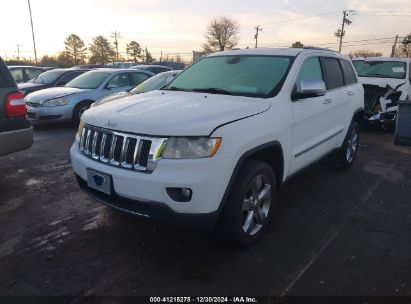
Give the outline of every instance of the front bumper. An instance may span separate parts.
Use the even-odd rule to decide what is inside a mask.
[[[387,124],[395,124],[397,115],[397,111],[392,111],[390,112],[382,112],[370,114],[370,113],[365,114],[365,120],[371,123]]]
[[[72,121],[74,106],[70,105],[63,105],[65,106],[45,107],[40,106],[36,107],[26,106],[27,110],[27,119],[31,121]]]
[[[177,217],[174,215],[181,215],[197,217],[202,216],[215,217],[218,211],[234,167],[232,155],[226,154],[217,154],[211,158],[191,160],[161,160],[152,173],[144,173],[111,166],[93,160],[80,153],[77,140],[70,149],[73,168],[79,181],[80,186],[99,200],[111,206],[124,211],[149,217],[157,217],[158,214],[163,214],[159,217]],[[90,189],[87,185],[87,168],[108,174],[112,177],[113,195],[107,196]],[[189,202],[179,202],[172,200],[165,188],[190,188],[193,196]]]

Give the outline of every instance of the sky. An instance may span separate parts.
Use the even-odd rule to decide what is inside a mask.
[[[47,54],[52,55],[64,50],[64,38],[72,33],[79,35],[88,46],[93,36],[102,35],[113,41],[111,35],[114,30],[120,32],[119,51],[124,53],[127,42],[134,40],[150,50],[153,56],[159,58],[161,50],[164,56],[179,54],[188,60],[193,50],[200,51],[207,25],[211,18],[225,15],[236,20],[240,26],[240,42],[238,47],[254,47],[255,27],[260,24],[263,30],[259,35],[258,47],[276,47],[289,46],[297,40],[306,45],[313,45],[338,49],[338,40],[333,34],[341,26],[343,10],[355,10],[350,16],[352,24],[347,28],[343,53],[359,49],[382,51],[385,55],[389,55],[395,35],[403,36],[411,32],[411,0],[336,0],[332,1],[318,0],[210,0],[204,1],[174,0],[31,0],[32,10],[38,57]],[[19,13],[2,14],[0,21],[0,56],[8,58],[17,56],[17,44],[20,44],[20,56],[34,57],[33,46],[27,0],[2,0],[2,6],[6,7],[6,11]]]

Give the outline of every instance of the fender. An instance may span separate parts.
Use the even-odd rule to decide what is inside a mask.
[[[281,154],[284,163],[283,150],[281,144],[277,141],[271,141],[255,147],[249,150],[242,154],[242,155],[237,162],[237,163],[230,178],[229,182],[222,199],[220,203],[218,210],[217,208],[217,213],[220,214],[224,207],[228,197],[230,193],[234,183],[245,160],[250,156],[258,152],[271,147],[275,147],[280,148]],[[277,181],[280,185],[282,183],[282,179]],[[277,175],[276,178],[278,178]],[[283,170],[284,172],[284,167]]]

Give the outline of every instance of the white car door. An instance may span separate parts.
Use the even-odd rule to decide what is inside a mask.
[[[331,121],[329,134],[330,138],[330,149],[339,147],[347,131],[349,124],[349,119],[351,119],[352,114],[351,100],[356,97],[357,92],[356,85],[352,83],[350,84],[345,82],[342,66],[343,62],[339,58],[331,57],[322,57],[322,62],[324,70],[327,89],[329,96],[329,102],[330,113],[329,113]],[[345,67],[347,69],[352,66],[347,62],[349,66]]]
[[[330,150],[330,141],[329,143],[331,122],[330,113],[331,115],[330,97],[328,91],[324,96],[295,100],[291,101],[293,110],[294,120],[291,151],[291,158],[289,174],[292,174],[318,159]],[[324,80],[323,74],[319,57],[315,56],[306,59],[300,69],[295,82],[295,91],[299,92],[302,80]]]

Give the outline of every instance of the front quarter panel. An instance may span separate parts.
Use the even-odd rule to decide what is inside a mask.
[[[222,141],[218,153],[232,155],[232,161],[231,166],[232,172],[240,159],[244,155],[249,151],[255,148],[266,144],[270,142],[278,142],[283,150],[284,160],[284,169],[288,168],[290,160],[290,152],[292,133],[292,113],[291,108],[285,96],[281,94],[272,100],[271,107],[265,112],[227,124],[216,129],[211,135],[213,137],[221,137]],[[283,174],[283,181],[286,176],[286,170]]]

